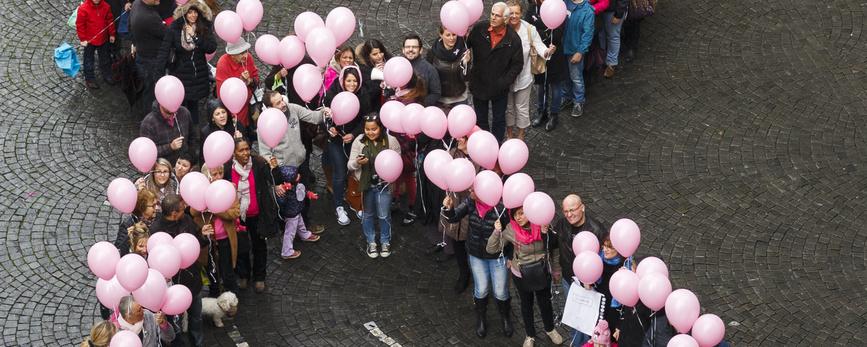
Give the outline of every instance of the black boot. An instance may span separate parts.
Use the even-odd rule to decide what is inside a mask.
[[[486,335],[486,311],[488,299],[486,297],[482,299],[474,298],[475,309],[477,317],[477,321],[475,331],[476,335],[480,338],[484,338]]]
[[[460,294],[464,292],[467,288],[469,283],[469,275],[466,273],[461,272],[454,286],[454,290],[456,294]]]
[[[531,123],[531,126],[535,128],[542,126],[544,124],[548,117],[548,112],[544,110],[541,114],[537,114],[534,118]]]
[[[545,132],[549,132],[555,129],[557,122],[558,114],[555,113],[550,115],[546,124],[545,125]]]
[[[498,310],[502,319],[503,323],[503,333],[505,337],[510,337],[514,334],[514,329],[511,320],[511,314],[510,298],[504,301],[496,300]]]

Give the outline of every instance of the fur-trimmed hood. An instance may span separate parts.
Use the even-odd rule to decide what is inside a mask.
[[[181,18],[188,12],[191,7],[194,7],[199,10],[199,11],[204,18],[210,22],[213,22],[214,17],[212,12],[210,8],[204,1],[200,0],[190,0],[185,4],[177,7],[174,12],[173,17],[176,20]]]

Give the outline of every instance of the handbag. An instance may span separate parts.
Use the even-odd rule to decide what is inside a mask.
[[[628,6],[628,14],[629,18],[635,19],[639,19],[652,16],[654,14],[657,0],[630,0]]]
[[[547,274],[547,265],[545,259],[542,259],[531,263],[520,265],[521,281],[526,291],[536,291],[544,289],[548,286],[549,282]]]
[[[543,57],[539,56],[535,49],[533,46],[533,35],[530,26],[527,26],[527,30],[530,43],[530,53],[531,73],[535,75],[540,74],[544,74],[546,71],[546,65],[547,61]]]

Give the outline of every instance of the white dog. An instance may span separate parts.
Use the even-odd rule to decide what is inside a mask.
[[[223,327],[222,317],[233,317],[237,312],[238,300],[235,294],[229,291],[226,291],[217,298],[202,298],[202,313],[203,317],[210,317],[216,327]]]

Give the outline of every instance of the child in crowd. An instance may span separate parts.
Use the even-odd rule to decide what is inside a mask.
[[[285,222],[283,245],[281,254],[284,259],[295,259],[301,256],[301,251],[294,249],[293,242],[296,234],[300,234],[302,240],[308,242],[317,242],[321,237],[307,230],[301,215],[305,199],[309,199],[314,200],[318,199],[318,195],[310,191],[306,191],[306,188],[300,180],[301,176],[298,172],[298,168],[294,166],[279,166],[280,177],[275,177],[276,183],[284,193],[277,195],[277,200],[279,207],[279,213],[284,218]]]

